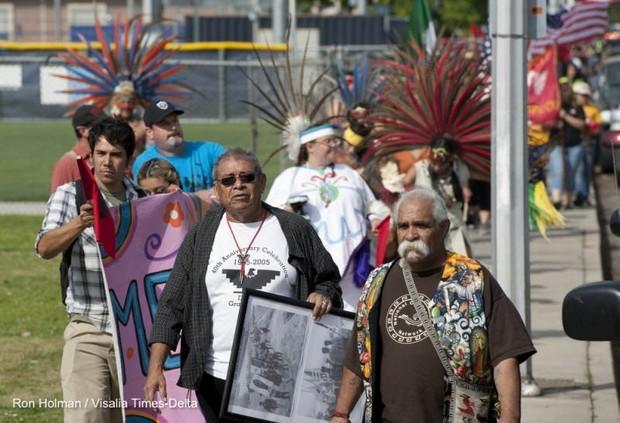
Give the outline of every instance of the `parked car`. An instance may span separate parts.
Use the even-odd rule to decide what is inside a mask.
[[[609,123],[601,133],[600,144],[600,161],[601,171],[604,173],[614,173],[614,162],[617,169],[620,171],[620,109],[616,109],[610,113]]]
[[[614,173],[614,159],[615,157],[616,166],[620,168],[620,125],[620,54],[606,59],[602,73],[602,81],[599,91],[600,96],[599,100],[602,110],[601,114],[603,122],[603,128],[601,132],[600,155],[600,160],[601,170],[605,173]]]

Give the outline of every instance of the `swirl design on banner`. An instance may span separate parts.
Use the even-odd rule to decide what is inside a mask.
[[[147,237],[144,247],[144,253],[146,257],[150,260],[157,261],[161,261],[168,260],[176,256],[178,248],[171,252],[165,255],[161,256],[156,256],[157,253],[162,243],[162,238],[158,233],[153,233]]]

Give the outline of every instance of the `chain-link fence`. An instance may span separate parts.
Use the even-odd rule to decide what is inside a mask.
[[[180,78],[185,85],[193,88],[184,104],[187,118],[222,121],[233,120],[248,120],[251,109],[243,101],[261,98],[244,74],[248,75],[269,93],[269,87],[253,51],[218,50],[177,53],[174,61],[186,66]],[[0,55],[0,119],[24,119],[61,118],[66,111],[65,105],[76,98],[60,92],[72,86],[70,82],[53,75],[65,72],[64,63],[56,57],[58,52],[31,51],[27,52],[3,51]],[[374,56],[384,54],[387,46],[341,46],[309,51],[305,75],[307,82],[327,67],[333,68],[332,77],[327,76],[325,89],[330,89],[329,84],[335,83],[336,63],[350,63],[368,55]],[[283,66],[283,52],[273,52],[277,66]],[[268,64],[268,71],[272,72],[268,52],[260,52],[264,64]],[[293,69],[299,69],[300,56],[295,58]]]

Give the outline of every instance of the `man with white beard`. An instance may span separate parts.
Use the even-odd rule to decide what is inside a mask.
[[[366,282],[358,305],[356,318],[345,363],[342,382],[330,423],[344,423],[364,389],[366,393],[365,422],[450,422],[483,421],[518,422],[520,418],[520,381],[519,364],[536,352],[525,327],[517,311],[488,270],[475,260],[446,250],[443,242],[450,226],[445,203],[434,191],[426,188],[416,188],[401,197],[393,212],[396,222],[400,259],[375,269]]]
[[[217,143],[209,141],[190,142],[184,140],[182,127],[178,117],[185,112],[166,100],[156,100],[145,110],[143,119],[146,127],[146,137],[147,149],[137,157],[132,167],[132,172],[136,180],[139,171],[142,165],[147,161],[154,158],[167,160],[172,165],[179,175],[180,188],[186,192],[194,192],[211,188],[213,184],[213,168],[220,155],[224,153],[225,148]]]

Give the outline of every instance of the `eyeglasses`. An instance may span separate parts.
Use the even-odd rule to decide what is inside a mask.
[[[231,175],[215,180],[223,186],[228,187],[233,186],[238,178],[242,183],[253,183],[257,176],[255,173],[243,173],[236,175]]]
[[[342,144],[342,140],[338,138],[330,138],[332,139],[317,141],[313,141],[316,143],[326,145],[332,147],[340,147]]]

